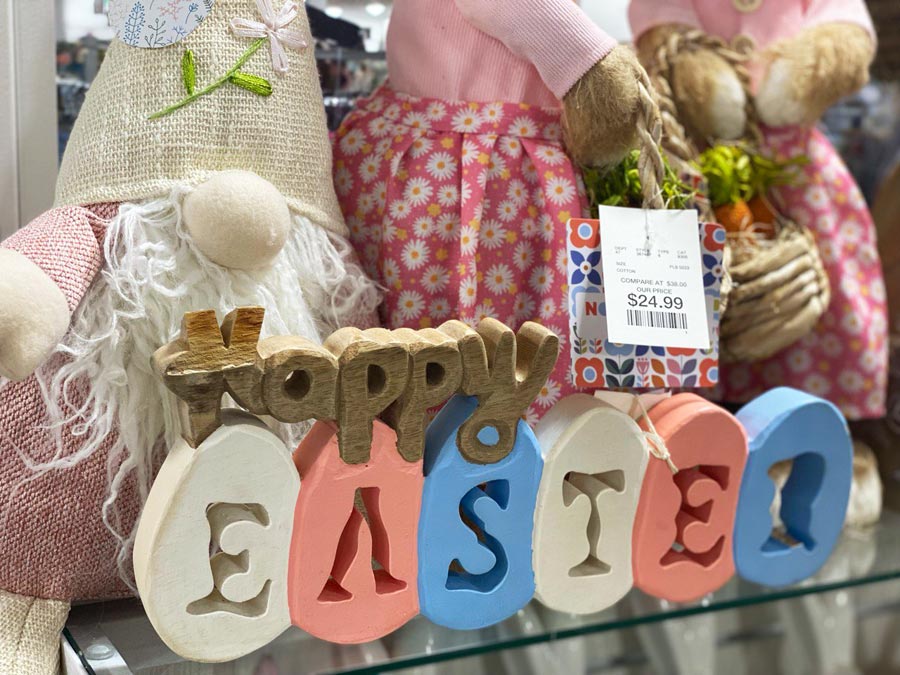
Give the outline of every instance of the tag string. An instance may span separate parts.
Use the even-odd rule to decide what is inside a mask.
[[[669,451],[664,440],[658,433],[639,395],[634,394],[634,402],[640,410],[641,415],[638,419],[642,418],[646,420],[649,430],[644,432],[650,453],[656,458],[665,462],[673,474],[677,474],[679,470],[672,459]],[[634,404],[631,409],[634,410]]]
[[[649,254],[652,249],[651,235],[650,214],[649,210],[644,209],[645,229],[645,251]]]

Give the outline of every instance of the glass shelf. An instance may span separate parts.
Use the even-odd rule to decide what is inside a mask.
[[[771,590],[734,578],[725,587],[696,604],[676,605],[654,599],[635,590],[612,609],[595,615],[579,617],[565,615],[545,609],[535,601],[510,620],[484,630],[459,632],[438,628],[420,616],[386,639],[362,646],[331,645],[315,639],[296,629],[290,629],[272,644],[232,665],[188,665],[164,646],[154,632],[136,600],[74,607],[65,634],[71,645],[81,654],[85,665],[97,675],[126,673],[147,674],[266,672],[259,664],[271,660],[274,671],[306,675],[385,672],[516,648],[729,610],[900,579],[900,513],[886,510],[878,526],[862,531],[846,531],[825,567],[814,577],[794,586]]]

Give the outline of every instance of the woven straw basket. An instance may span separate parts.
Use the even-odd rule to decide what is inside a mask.
[[[724,361],[756,361],[765,359],[796,342],[813,330],[830,303],[830,287],[814,237],[808,229],[779,216],[776,221],[774,240],[751,234],[729,235],[726,262],[730,277],[723,285],[723,295],[727,293],[727,311],[723,309],[720,352]],[[731,46],[700,31],[673,34],[657,51],[648,69],[661,111],[664,129],[664,146],[669,154],[681,160],[683,170],[696,177],[697,169],[689,163],[699,154],[679,121],[671,85],[675,58],[681,53],[702,49],[712,50],[734,67],[747,92],[749,137],[743,144],[758,147],[761,138],[750,92],[750,77],[745,66],[752,45],[744,39]]]
[[[813,329],[830,302],[830,286],[812,234],[806,229],[786,221],[781,223],[775,240],[763,240],[750,246],[729,240],[732,255],[730,304],[721,324],[721,356],[725,361],[752,361],[764,359],[802,338]]]

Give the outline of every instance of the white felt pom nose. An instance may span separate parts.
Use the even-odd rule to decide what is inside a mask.
[[[212,261],[225,267],[244,270],[260,268],[269,265],[283,248],[291,229],[291,216],[285,198],[275,186],[252,172],[240,171],[227,171],[216,174],[186,197],[183,210],[184,222],[197,248]]]

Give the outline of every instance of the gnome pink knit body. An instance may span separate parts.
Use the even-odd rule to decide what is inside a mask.
[[[10,461],[0,463],[0,528],[8,545],[0,556],[0,588],[21,595],[40,598],[106,598],[130,593],[118,572],[116,562],[117,541],[102,521],[101,512],[108,493],[107,452],[96,452],[75,470],[35,472],[24,462]],[[103,204],[86,207],[63,207],[47,212],[1,244],[0,248],[18,252],[40,267],[62,291],[71,312],[77,307],[104,265],[103,246],[107,220],[117,214],[117,204]],[[40,390],[46,383],[33,376],[23,381],[10,383],[0,389],[0,456],[13,458],[17,451],[35,463],[48,463],[54,455],[73,456],[81,445],[78,419],[60,428],[47,428],[48,412]],[[126,506],[117,513],[117,526],[129,531],[140,510],[133,482],[128,480],[117,502]],[[81,407],[90,392],[88,382],[69,389],[67,399],[57,403],[71,415]],[[116,442],[115,431],[108,438],[106,451]]]

